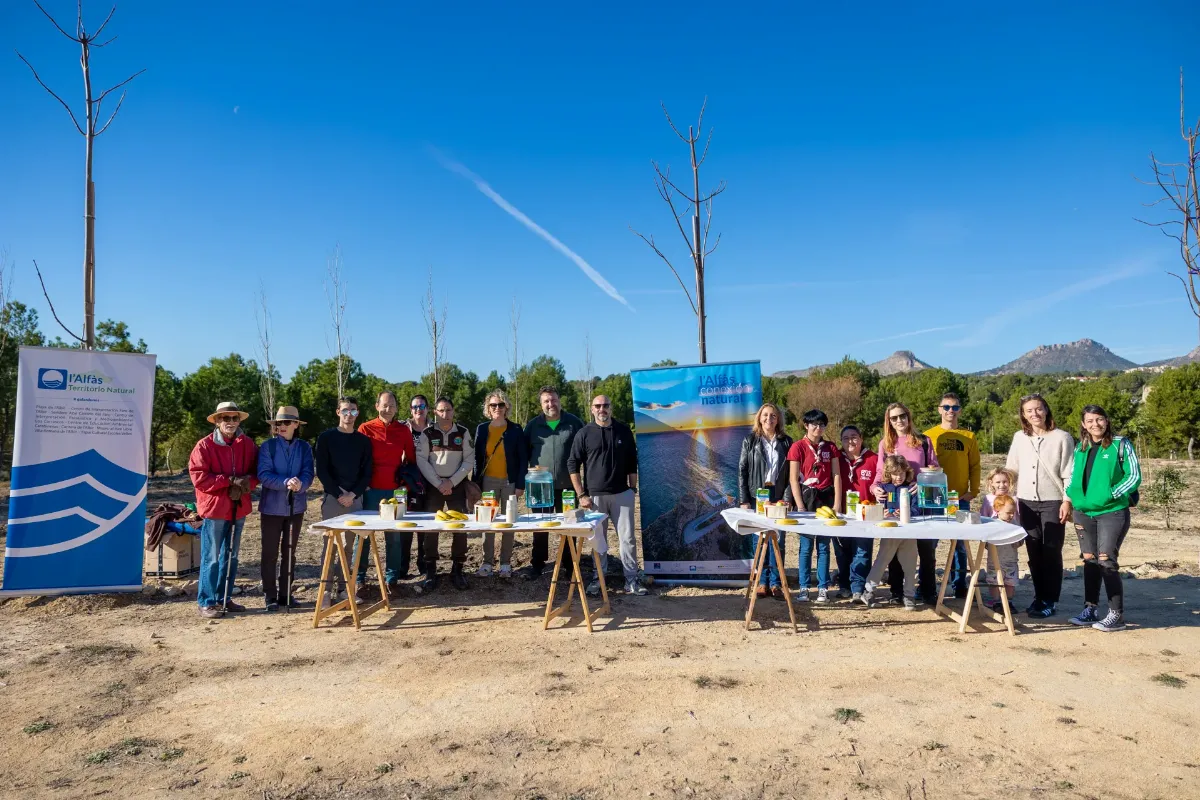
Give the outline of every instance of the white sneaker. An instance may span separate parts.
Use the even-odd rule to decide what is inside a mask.
[[[820,603],[829,603],[829,598],[827,593],[827,589],[822,588],[818,590],[818,595],[815,602]]]
[[[493,565],[490,563],[483,563],[477,571],[477,576],[486,578],[492,576],[493,572]]]
[[[512,577],[513,571],[511,565],[506,563],[501,565],[499,571],[499,577],[501,578],[508,579]]]

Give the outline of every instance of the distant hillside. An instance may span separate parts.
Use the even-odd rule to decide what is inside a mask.
[[[978,373],[982,375],[1075,373],[1107,370],[1125,370],[1137,367],[1136,363],[1120,357],[1100,343],[1085,338],[1071,343],[1041,346],[1000,367]]]
[[[1187,364],[1200,362],[1200,345],[1185,355],[1174,358],[1161,360],[1152,362],[1142,365],[1145,368],[1164,368],[1182,366]]]
[[[931,368],[931,365],[920,360],[909,350],[900,350],[879,361],[873,363],[868,366],[884,376],[907,372],[912,372]],[[789,377],[807,377],[816,371],[831,368],[833,364],[823,364],[799,370],[782,371],[773,373],[772,377],[780,378]]]

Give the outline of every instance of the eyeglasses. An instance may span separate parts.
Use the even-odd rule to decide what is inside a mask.
[[[487,408],[494,409],[506,408],[508,404],[501,402],[496,403],[489,403]]]
[[[424,411],[428,407],[424,404],[420,404],[418,405],[414,405],[410,406],[411,410],[416,411]]]
[[[283,420],[281,421],[276,421],[273,423],[275,427],[281,428],[286,427],[293,425],[298,424],[295,420]]]
[[[594,403],[592,406],[593,408],[598,410],[603,409],[610,408],[611,403]]]
[[[359,413],[357,409],[343,409],[338,413],[342,416],[346,416],[357,417]]]
[[[958,411],[961,409],[961,406],[956,404],[952,405],[948,404],[944,404],[940,406],[941,410],[949,412]]]
[[[828,423],[815,422],[817,423],[807,423],[805,424],[820,428],[826,428]]]
[[[908,416],[907,412],[902,414],[894,415],[889,416],[889,419],[894,422],[896,422],[908,419],[909,414]]]
[[[237,414],[225,414],[215,417],[220,422],[241,422],[241,417]]]

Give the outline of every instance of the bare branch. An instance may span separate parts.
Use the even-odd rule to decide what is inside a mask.
[[[57,22],[52,15],[47,12],[37,0],[33,0],[35,5],[51,22],[58,31],[68,39],[77,43],[81,43],[80,38],[68,34]]]
[[[336,348],[336,374],[338,397],[344,396],[348,367],[350,339],[347,331],[345,314],[347,303],[346,286],[343,274],[343,266],[340,245],[337,245],[333,254],[327,262],[327,276],[325,288],[329,308],[333,339],[332,345],[327,338],[327,344],[332,352]]]
[[[127,84],[146,71],[145,67],[119,83],[103,91],[94,102],[102,102],[110,93]]]
[[[676,278],[684,292],[691,307],[694,313],[698,313],[696,305],[689,290],[683,281],[678,272],[669,259],[655,244],[652,237],[647,237],[631,227],[630,231],[643,240],[667,265]]]
[[[26,65],[31,71],[39,85],[61,104],[68,113],[78,132],[82,135],[86,135],[68,104],[57,94],[44,83],[34,67],[19,51],[15,51],[18,56]]]
[[[664,103],[659,103],[667,120],[671,128],[680,139],[686,143],[690,143],[689,138],[683,135],[676,126],[669,114]]]
[[[105,28],[114,15],[117,7],[114,5],[105,19],[96,31],[89,36],[88,39],[89,43],[94,40],[99,38]]]
[[[719,232],[717,238],[713,246],[705,251],[704,255],[706,257],[716,251],[720,243],[722,234]]]
[[[276,410],[276,388],[274,375],[275,367],[271,358],[271,319],[264,282],[260,279],[256,297],[257,302],[254,310],[259,342],[258,350],[263,363],[260,372],[260,389],[266,419],[272,419]]]
[[[126,92],[122,92],[117,104],[112,113],[104,124],[94,135],[97,136],[103,134],[112,123],[120,109],[126,96]],[[99,116],[99,105],[97,102],[97,116]]]
[[[95,49],[102,48],[115,41],[119,37],[115,34],[114,36],[105,41],[101,43],[89,43],[89,47]]]
[[[35,259],[33,263],[45,298],[51,311],[53,318],[67,334],[82,344],[86,344],[85,340],[70,330],[61,320],[58,316],[46,289],[42,275]]]
[[[1195,289],[1182,277],[1176,273],[1168,272],[1168,274],[1178,279],[1184,287],[1185,295],[1194,314],[1200,317],[1200,296],[1198,296]]]

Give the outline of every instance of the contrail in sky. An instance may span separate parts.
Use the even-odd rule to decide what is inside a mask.
[[[580,256],[506,200],[479,176],[460,163],[447,158],[435,149],[430,150],[443,167],[471,181],[477,189],[503,210],[572,261],[600,288],[607,294],[633,311],[633,307],[629,303],[605,278]]]
[[[955,324],[955,325],[927,328],[884,337],[866,340],[855,343],[857,345],[862,345],[890,341],[920,335],[937,332],[959,329],[967,326],[964,324]]]

